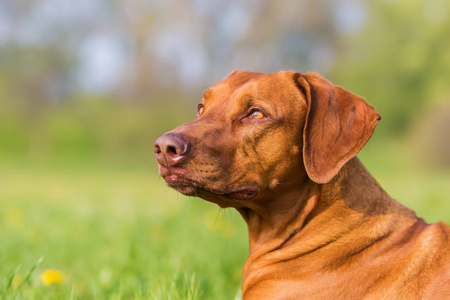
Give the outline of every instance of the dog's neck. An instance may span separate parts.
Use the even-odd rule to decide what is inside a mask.
[[[356,230],[366,235],[368,239],[361,239],[366,245],[371,240],[375,241],[397,229],[397,224],[412,224],[418,219],[413,212],[388,196],[357,158],[353,158],[343,167],[339,173],[330,183],[319,185],[307,179],[295,189],[286,189],[276,194],[277,201],[266,200],[253,203],[247,208],[239,208],[238,210],[244,218],[248,226],[250,245],[250,254],[244,269],[244,277],[251,269],[262,267],[265,259],[283,261],[311,253],[339,240],[345,240],[345,236],[354,236]],[[276,250],[289,248],[289,251],[281,251],[282,255]],[[407,220],[399,223],[399,218]]]

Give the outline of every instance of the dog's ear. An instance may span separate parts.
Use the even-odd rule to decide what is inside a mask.
[[[303,158],[306,171],[310,179],[317,183],[327,183],[337,174],[343,165],[356,155],[370,138],[381,116],[363,99],[338,86],[336,86],[318,74],[308,73],[301,75],[294,76],[297,84],[304,94],[307,102],[307,112],[303,134]]]

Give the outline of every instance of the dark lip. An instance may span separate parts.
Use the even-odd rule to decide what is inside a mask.
[[[249,187],[241,189],[240,189],[237,191],[225,194],[223,195],[232,200],[249,200],[255,197],[259,194],[259,190],[257,188],[253,187]]]
[[[163,177],[168,185],[172,187],[182,185],[198,186],[195,182],[186,178],[174,174],[170,174],[170,175],[163,176]]]
[[[237,190],[229,192],[228,191],[212,190],[208,189],[197,182],[191,179],[187,178],[185,170],[179,169],[168,169],[163,167],[160,171],[160,175],[165,179],[167,185],[175,189],[178,189],[184,187],[190,187],[195,188],[195,194],[200,194],[204,192],[212,194],[219,196],[223,196],[231,200],[249,200],[255,197],[259,194],[259,190],[255,187],[249,186],[243,187]]]
[[[164,166],[160,165],[160,169],[159,171],[161,176],[164,177],[172,175],[176,175],[182,177],[186,177],[187,173],[184,169],[176,168],[168,168]]]

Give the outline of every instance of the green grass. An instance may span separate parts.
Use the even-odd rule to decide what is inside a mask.
[[[115,163],[84,162],[80,165],[67,163],[58,165],[13,163],[2,162],[0,177],[0,298],[9,299],[234,299],[239,292],[241,280],[241,269],[248,252],[248,247],[245,224],[238,215],[230,210],[221,210],[216,206],[198,199],[184,197],[167,188],[158,176],[154,165],[126,166]],[[64,283],[44,286],[38,276],[46,269],[57,269],[65,275]],[[35,265],[42,256],[44,261]],[[31,277],[25,279],[32,268]]]
[[[155,164],[149,161],[119,162],[90,159],[35,162],[21,159],[0,159],[0,299],[240,299],[241,270],[248,253],[248,246],[245,223],[234,210],[221,210],[215,205],[196,198],[186,198],[167,188],[162,180],[158,177]],[[450,214],[447,203],[450,196],[450,170],[431,170],[415,164],[406,156],[399,157],[396,144],[377,149],[377,143],[371,143],[361,154],[361,160],[389,193],[401,202],[414,209],[429,222],[444,220],[449,224]],[[42,283],[40,276],[46,269],[56,269],[64,274],[64,282],[47,286]]]
[[[419,217],[423,217],[427,223],[434,223],[443,220],[446,224],[450,224],[450,212],[449,208],[450,192],[450,168],[445,166],[438,168],[432,167],[425,162],[424,157],[430,154],[425,153],[421,153],[416,149],[412,148],[408,143],[401,139],[389,141],[375,135],[363,149],[358,156],[369,171],[386,191],[395,199],[401,203],[413,209]]]

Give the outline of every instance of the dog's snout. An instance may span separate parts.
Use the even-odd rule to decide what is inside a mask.
[[[155,141],[154,147],[154,151],[158,162],[163,165],[172,166],[178,164],[184,160],[189,151],[189,143],[186,138],[182,134],[168,133],[160,137]]]

